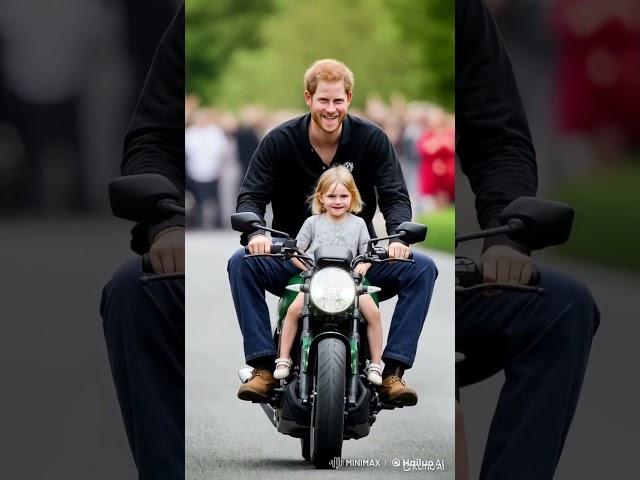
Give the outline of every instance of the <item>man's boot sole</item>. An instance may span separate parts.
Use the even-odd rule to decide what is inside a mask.
[[[416,395],[411,393],[402,393],[394,398],[392,401],[394,402],[398,402],[404,405],[405,406],[414,406],[416,405],[418,400]]]
[[[263,394],[248,389],[239,390],[237,396],[240,400],[261,403],[268,403],[270,399],[269,395]]]
[[[416,394],[409,392],[404,392],[392,398],[387,397],[381,394],[381,400],[384,402],[395,403],[399,403],[405,406],[416,406],[418,399]]]

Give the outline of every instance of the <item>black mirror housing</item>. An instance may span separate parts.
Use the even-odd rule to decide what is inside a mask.
[[[565,203],[533,197],[519,197],[506,206],[499,216],[499,220],[502,225],[507,225],[514,220],[522,222],[522,227],[508,233],[510,238],[531,250],[538,250],[549,246],[563,244],[569,239],[574,219],[574,209]]]
[[[410,244],[420,243],[426,239],[427,231],[427,227],[421,224],[410,222],[402,222],[396,229],[396,233],[400,234],[399,239]]]
[[[256,223],[261,226],[265,226],[265,222],[254,212],[242,212],[231,215],[231,225],[233,230],[247,234],[253,233],[255,231],[259,229],[259,228],[255,226]]]
[[[137,222],[151,225],[159,223],[174,215],[174,213],[162,211],[158,207],[158,203],[163,200],[172,200],[178,202],[182,200],[180,192],[165,176],[155,173],[147,173],[118,177],[112,180],[109,185],[109,195],[111,210],[114,216]]]

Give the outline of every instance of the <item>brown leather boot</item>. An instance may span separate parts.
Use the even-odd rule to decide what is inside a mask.
[[[406,406],[413,406],[417,404],[418,398],[416,391],[408,386],[404,380],[398,376],[394,375],[388,375],[383,380],[382,384],[376,388],[382,401],[391,402],[399,402]]]
[[[260,403],[267,402],[273,389],[277,382],[273,377],[273,373],[269,370],[261,368],[254,368],[251,377],[243,384],[240,387],[237,395],[239,399],[247,401],[260,402]]]

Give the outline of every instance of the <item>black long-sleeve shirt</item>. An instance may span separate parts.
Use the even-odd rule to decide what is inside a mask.
[[[472,189],[476,196],[476,206],[479,224],[483,228],[498,226],[498,214],[510,201],[521,196],[535,196],[537,188],[537,170],[534,150],[524,110],[515,81],[510,60],[496,22],[482,0],[456,0],[456,151],[463,173],[469,178]],[[497,243],[511,245],[522,250],[520,246],[504,236],[487,239],[485,247]]]
[[[184,192],[185,165],[184,138],[184,3],[172,20],[161,40],[156,52],[131,121],[125,140],[121,169],[122,175],[130,175],[142,173],[158,173],[164,175],[175,185],[179,192]],[[170,226],[185,224],[184,215],[176,215],[160,224],[138,224],[132,229],[131,248],[138,253],[147,252],[154,236],[161,230]]]
[[[311,118],[309,113],[276,127],[265,136],[253,156],[238,197],[237,212],[253,211],[264,218],[266,205],[271,202],[273,211],[273,228],[295,236],[305,220],[311,213],[307,199],[313,194],[315,184],[320,176],[327,168],[310,143],[308,131]],[[371,236],[375,235],[371,222],[376,209],[376,200],[385,219],[387,232],[393,233],[400,223],[411,220],[411,206],[402,172],[394,148],[386,135],[377,125],[347,114],[343,123],[341,139],[331,165],[342,164],[351,170],[365,206],[360,214],[367,223]]]

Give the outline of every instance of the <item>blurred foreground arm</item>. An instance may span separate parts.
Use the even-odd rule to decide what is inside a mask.
[[[125,138],[121,170],[123,175],[130,175],[142,173],[158,173],[167,177],[184,196],[185,159],[184,149],[184,4],[173,19],[159,44]],[[184,216],[178,214],[159,224],[140,223],[132,229],[131,249],[138,253],[150,252],[154,269],[159,273],[171,273],[175,271],[184,271]],[[162,232],[168,228],[172,231]],[[158,245],[154,244],[163,241]]]

